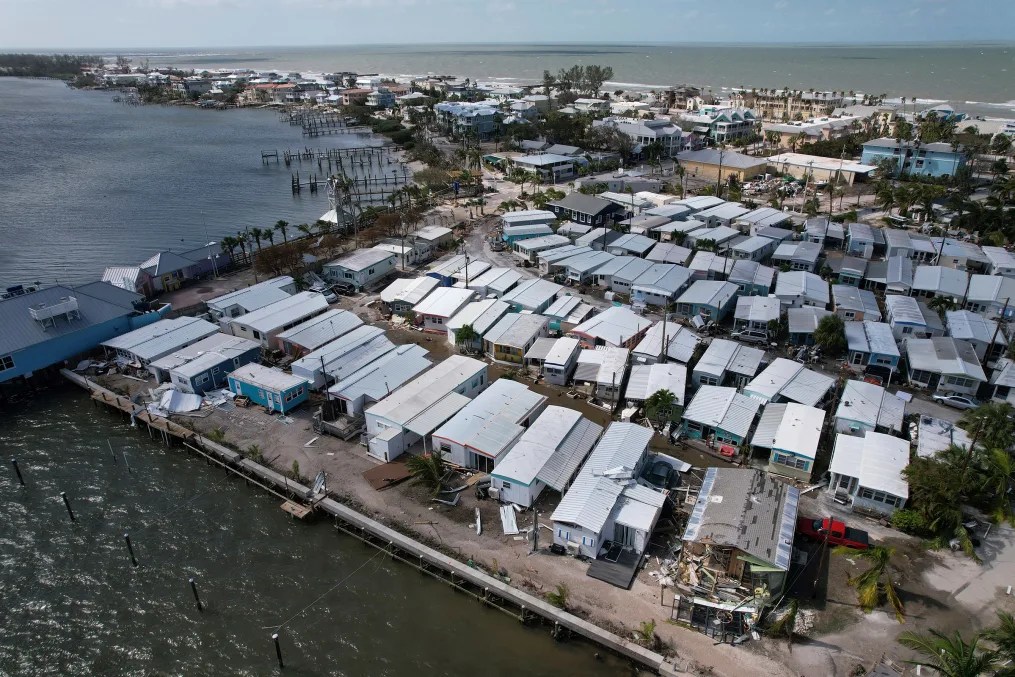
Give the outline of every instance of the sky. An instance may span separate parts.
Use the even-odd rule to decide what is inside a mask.
[[[704,3],[700,0],[0,0],[0,52],[15,49],[51,50],[269,46],[494,42],[639,42],[672,43],[705,42],[792,43],[809,42],[860,43],[966,41],[1014,41],[1015,0],[731,0]]]

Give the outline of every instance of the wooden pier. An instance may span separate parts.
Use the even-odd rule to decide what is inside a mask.
[[[573,633],[666,677],[686,674],[659,654],[553,606],[542,599],[518,589],[472,566],[454,559],[368,517],[329,497],[311,502],[310,488],[258,463],[181,425],[149,414],[144,408],[74,372],[62,368],[61,375],[90,392],[93,401],[112,407],[147,425],[150,433],[158,429],[168,445],[174,438],[184,440],[184,447],[220,467],[294,505],[309,509],[311,505],[333,517],[336,529],[383,551],[392,559],[411,565],[422,573],[444,582],[456,590],[468,594],[484,605],[501,611],[525,623],[544,622],[552,626],[552,634],[557,638]]]

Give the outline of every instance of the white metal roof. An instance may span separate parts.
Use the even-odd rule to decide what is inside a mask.
[[[738,291],[737,285],[724,281],[696,280],[677,300],[677,304],[689,304],[706,305],[716,308],[724,307],[730,300],[735,297]]]
[[[470,284],[473,280],[478,278],[491,268],[491,264],[485,261],[472,259],[461,269],[453,274],[453,278],[461,282],[468,280]]]
[[[379,401],[392,391],[398,388],[430,367],[431,363],[426,357],[427,351],[417,344],[406,344],[397,347],[339,381],[328,390],[329,398],[337,399],[356,400],[363,395],[374,401]]]
[[[555,522],[573,523],[596,533],[602,529],[627,486],[634,484],[633,480],[611,476],[611,471],[621,468],[631,471],[636,467],[647,449],[653,433],[650,428],[630,423],[612,423],[584,464],[577,478],[558,505],[551,518]],[[650,495],[637,497],[658,504],[661,509],[664,498],[662,493],[654,492]]]
[[[539,278],[521,282],[501,298],[506,302],[527,309],[534,310],[540,306],[549,303],[564,289],[561,285]]]
[[[361,325],[303,357],[296,360],[290,365],[292,369],[305,370],[311,373],[320,371],[321,369],[330,370],[331,365],[337,363],[356,349],[384,336],[384,332],[381,328],[368,325]]]
[[[774,447],[805,458],[815,459],[822,428],[825,417],[825,411],[817,408],[796,403],[788,403],[781,421],[775,435]]]
[[[829,302],[829,284],[816,274],[805,271],[787,271],[779,274],[776,280],[775,295],[781,298],[786,299],[801,297],[825,304]]]
[[[582,349],[578,355],[577,367],[574,377],[575,381],[589,381],[604,385],[618,385],[622,383],[627,367],[627,362],[630,351],[623,348],[607,347],[594,350]]]
[[[388,251],[371,247],[367,248],[359,249],[345,256],[325,264],[324,267],[337,267],[352,271],[361,271],[388,260],[395,260],[395,255]]]
[[[133,292],[137,290],[137,282],[142,272],[142,268],[135,266],[117,266],[115,267],[109,267],[104,270],[101,280],[123,289]]]
[[[467,397],[457,392],[452,391],[445,394],[430,404],[411,419],[403,424],[406,429],[422,437],[430,434],[436,429],[449,420],[465,407],[471,400]]]
[[[172,319],[161,319],[151,324],[105,341],[101,345],[116,350],[122,350],[145,362],[156,360],[177,350],[219,332],[217,326],[202,319],[190,317],[181,317]]]
[[[824,309],[810,306],[806,306],[801,308],[791,308],[787,309],[787,319],[790,334],[813,334],[822,318],[834,314]]]
[[[962,298],[966,295],[967,282],[970,278],[966,272],[941,266],[932,266],[923,265],[915,267],[912,288],[916,290],[933,292],[939,294],[951,296],[957,299]],[[971,283],[969,291],[973,291]]]
[[[524,355],[524,360],[533,360],[544,361],[547,355],[559,339],[546,337],[538,337]]]
[[[501,479],[529,486],[538,479],[548,486],[558,491],[562,491],[591,450],[604,429],[585,418],[576,410],[552,405],[547,407],[498,462],[492,474]]]
[[[772,246],[774,241],[769,238],[756,235],[745,240],[733,245],[732,249],[738,251],[750,254]]]
[[[567,245],[571,243],[570,239],[565,236],[553,234],[548,226],[526,226],[521,228],[545,228],[548,232],[542,235],[521,240],[515,242],[513,246],[519,251],[532,253]],[[505,234],[514,235],[517,228]]]
[[[863,439],[841,433],[837,434],[829,472],[857,478],[861,487],[877,491],[882,491],[904,499],[908,498],[908,483],[902,475],[902,471],[908,466],[910,453],[908,442],[899,438],[879,433],[868,431]]]
[[[945,312],[945,318],[949,331],[949,335],[957,339],[974,341],[986,344],[994,342],[1006,346],[1007,341],[1002,331],[998,331],[998,322],[987,318],[980,314],[965,310],[957,310]]]
[[[421,228],[413,233],[415,237],[430,241],[435,241],[452,233],[452,229],[446,227],[434,225],[429,225]]]
[[[958,341],[950,337],[935,337],[928,339],[908,339],[906,343],[907,359],[911,370],[918,370],[947,375],[957,375],[984,382],[987,378],[972,345],[964,341]]]
[[[571,330],[571,334],[576,334],[594,340],[602,340],[606,345],[619,346],[645,330],[651,325],[651,321],[626,308],[618,306],[611,307],[580,324]]]
[[[441,283],[436,277],[425,276],[415,278],[400,278],[395,280],[380,292],[381,301],[390,304],[396,301],[400,301],[409,305],[413,306],[420,301]]]
[[[452,355],[429,370],[393,392],[368,410],[368,414],[384,418],[396,424],[404,425],[427,410],[464,383],[477,376],[486,373],[486,364],[478,360],[460,355]]]
[[[972,441],[967,432],[950,421],[935,418],[925,415],[921,415],[918,422],[917,433],[917,447],[916,452],[918,456],[925,458],[931,457],[953,445],[963,447],[968,450]]]
[[[553,212],[545,210],[520,210],[505,213],[500,217],[505,224],[510,224],[514,222],[530,222],[534,220],[545,220],[546,224],[556,220],[556,216]]]
[[[414,306],[413,310],[418,315],[448,318],[453,316],[477,296],[473,289],[464,289],[452,287],[437,287],[421,301]]]
[[[548,317],[559,318],[567,318],[582,302],[581,297],[566,295],[560,297],[549,306],[542,314]]]
[[[776,434],[782,422],[783,416],[788,405],[785,403],[768,403],[763,409],[751,441],[752,446],[770,449],[775,445],[776,439]]]
[[[888,324],[866,320],[861,322],[844,322],[844,332],[849,350],[891,356],[897,356],[901,355],[891,328]]]
[[[734,220],[752,211],[744,207],[739,203],[732,202],[719,205],[700,211],[696,216],[701,219],[714,218],[725,220]]]
[[[644,401],[660,390],[668,390],[675,395],[675,403],[679,406],[684,406],[685,400],[687,367],[683,364],[669,363],[658,363],[650,365],[636,365],[632,366],[624,396],[626,400]]]
[[[735,319],[753,322],[768,322],[779,319],[781,315],[781,304],[779,298],[763,296],[738,297],[735,315]]]
[[[656,241],[643,235],[633,233],[629,233],[622,236],[608,245],[610,249],[616,248],[634,252],[640,254],[644,254],[656,244]]]
[[[521,272],[510,268],[496,267],[498,268],[491,268],[481,275],[469,281],[468,288],[475,289],[485,288],[502,294],[515,285],[523,276]]]
[[[695,332],[684,326],[673,322],[667,322],[665,331],[667,340],[666,357],[676,360],[685,364],[689,363],[699,342],[700,338]],[[663,322],[660,321],[652,325],[635,348],[633,353],[636,359],[648,357],[658,359],[662,351]]]
[[[1002,247],[992,246],[983,246],[982,250],[984,254],[990,262],[993,267],[999,269],[1015,269],[1015,255]]]
[[[443,324],[447,329],[454,331],[465,325],[471,325],[474,331],[481,336],[499,321],[510,310],[510,306],[502,300],[496,299],[483,299],[485,300],[470,302]]]
[[[546,355],[544,363],[551,366],[555,365],[560,366],[565,365],[579,348],[579,344],[578,340],[570,337],[561,337],[556,339],[553,346]]]
[[[544,250],[537,253],[537,259],[541,262],[545,262],[549,264],[564,260],[576,255],[593,251],[592,248],[571,244]]]
[[[518,440],[526,428],[520,424],[545,405],[547,397],[531,390],[521,383],[505,379],[497,379],[433,433],[433,437],[451,441],[495,459]]]
[[[431,264],[428,270],[428,275],[433,274],[430,276],[452,277],[454,273],[465,267],[468,258],[464,255],[451,254],[440,259]]]
[[[320,313],[328,308],[328,302],[321,293],[307,291],[298,293],[259,309],[240,316],[231,320],[232,324],[245,327],[263,333],[268,333],[285,326]]]
[[[736,388],[718,386],[702,385],[696,393],[682,415],[684,419],[711,427],[720,429],[743,438],[747,437],[754,419],[761,405],[761,401],[738,393]]]
[[[767,402],[780,397],[811,406],[816,405],[834,384],[834,379],[809,369],[794,361],[784,358],[776,358],[769,366],[744,387],[744,393]]]
[[[280,276],[259,283],[206,301],[208,307],[217,310],[222,310],[238,304],[246,312],[250,312],[288,297],[289,293],[281,288],[295,284],[293,278],[286,276]]]
[[[919,306],[916,298],[895,294],[885,295],[886,310],[893,323],[902,323],[918,325],[925,325],[924,316]]]
[[[894,431],[901,431],[905,410],[905,401],[878,385],[857,380],[847,380],[834,417],[858,422],[874,428],[882,426]]]
[[[216,333],[186,347],[151,362],[151,366],[167,371],[171,371],[187,377],[198,375],[211,368],[251,350],[260,349],[260,343],[252,340],[220,333]]]
[[[362,320],[354,313],[340,309],[331,309],[320,315],[313,317],[278,335],[279,340],[297,345],[309,350],[314,350],[363,324]]]
[[[240,367],[230,373],[229,377],[257,387],[263,388],[275,392],[279,392],[293,388],[306,383],[304,379],[286,373],[276,368],[271,368],[255,363],[251,363]]]
[[[881,315],[877,300],[873,292],[865,289],[860,289],[851,285],[839,284],[833,284],[831,288],[833,299],[836,309],[864,312],[864,319],[875,321],[880,321]]]
[[[613,254],[601,251],[592,251],[570,257],[558,262],[558,265],[566,268],[569,273],[574,273],[580,275],[584,275],[588,273],[595,272],[603,266],[616,258]]]
[[[764,351],[729,340],[716,338],[711,341],[705,352],[694,367],[694,372],[700,372],[718,377],[728,370],[746,374],[753,377],[764,357]],[[743,371],[733,369],[735,363],[740,363]]]
[[[1001,304],[1010,299],[1009,306],[1015,306],[1015,279],[994,275],[978,275],[971,275],[966,301],[995,302]]]
[[[548,323],[548,318],[537,314],[509,313],[503,317],[488,331],[483,336],[483,340],[495,345],[501,345],[518,348],[524,347],[532,338],[542,332]]]
[[[692,254],[692,250],[672,243],[664,242],[659,242],[650,250],[646,256],[647,260],[665,263],[672,263],[680,265],[686,265]]]
[[[633,281],[631,288],[660,294],[672,297],[686,285],[691,276],[691,272],[685,267],[670,263],[655,263]]]

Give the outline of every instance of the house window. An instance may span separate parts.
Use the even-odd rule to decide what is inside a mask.
[[[505,481],[502,483],[502,487],[505,489],[511,489],[512,486],[510,482]]]
[[[0,372],[12,369],[15,367],[12,354],[6,356],[0,357]]]
[[[453,452],[451,446],[447,444],[441,443],[439,448],[441,453],[444,455],[449,455]]]
[[[787,454],[779,452],[773,452],[771,462],[800,470],[806,471],[809,467],[810,461],[795,456],[791,454]]]
[[[703,376],[699,378],[699,383],[702,385],[717,386],[719,385],[718,378],[711,376]]]
[[[967,388],[973,387],[976,383],[976,380],[961,377],[949,376],[944,379],[947,384],[954,385],[958,387]]]
[[[845,311],[844,314],[844,319],[849,320],[851,320],[855,318],[856,314],[854,311]]]
[[[368,275],[373,275],[375,271],[375,269],[373,268],[368,269]]]
[[[259,340],[261,337],[260,333],[257,331],[255,329],[252,333],[254,338]]]
[[[211,373],[214,374],[215,374],[219,373],[220,369],[220,368],[216,366],[211,369]]]
[[[911,334],[913,331],[913,327],[905,326],[906,327],[902,327],[902,334],[905,335]]]
[[[203,384],[208,382],[209,378],[208,374],[205,373],[200,375],[197,380],[198,385],[199,384]]]

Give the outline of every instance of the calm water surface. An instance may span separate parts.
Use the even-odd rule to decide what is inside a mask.
[[[336,532],[327,524],[304,525],[284,516],[276,499],[223,475],[180,450],[159,445],[115,415],[94,408],[81,393],[53,392],[0,417],[4,469],[0,473],[0,637],[0,675],[263,675],[277,673],[269,628],[292,616],[342,579],[349,580],[282,630],[287,675],[626,675],[631,669],[617,660],[596,661],[590,645],[553,642],[545,629],[526,628],[499,612],[490,610]],[[209,609],[197,612],[186,580],[195,576]],[[18,488],[8,457],[17,456],[29,486]],[[129,531],[141,566],[132,570],[123,537]],[[58,496],[67,491],[78,520],[71,524]],[[119,457],[114,464],[106,439]]]

